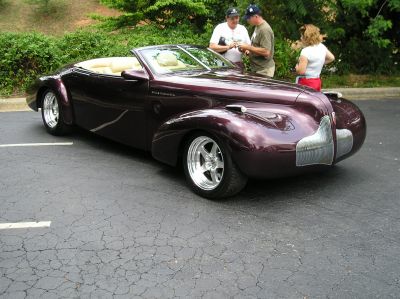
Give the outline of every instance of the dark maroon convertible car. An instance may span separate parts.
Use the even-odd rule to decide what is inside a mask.
[[[151,152],[155,159],[171,165],[182,163],[187,180],[195,192],[207,198],[218,198],[232,195],[240,191],[245,185],[248,177],[269,178],[292,175],[328,167],[354,154],[363,144],[366,134],[366,124],[364,116],[357,106],[334,93],[320,93],[303,86],[265,78],[252,74],[244,74],[223,57],[209,49],[190,45],[163,45],[139,48],[132,50],[133,57],[117,57],[93,59],[68,66],[49,76],[41,77],[30,90],[27,100],[29,106],[36,111],[41,108],[44,125],[48,132],[55,135],[65,134],[74,125],[130,146]]]

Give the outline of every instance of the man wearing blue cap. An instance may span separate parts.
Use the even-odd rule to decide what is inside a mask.
[[[226,22],[220,24],[216,26],[211,37],[209,47],[215,51],[220,53],[226,58],[236,64],[243,69],[242,57],[242,53],[237,48],[240,43],[251,43],[249,35],[247,30],[244,26],[239,24],[239,11],[235,8],[229,8],[226,12]]]
[[[250,66],[252,71],[264,76],[273,77],[275,69],[275,63],[273,59],[274,53],[274,34],[272,29],[269,24],[265,21],[261,15],[261,9],[256,5],[252,4],[247,7],[246,12],[244,17],[250,25],[256,26],[254,32],[251,38],[251,44],[240,44],[239,49],[241,51],[249,54]]]

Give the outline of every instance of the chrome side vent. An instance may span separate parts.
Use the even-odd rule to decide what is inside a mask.
[[[241,113],[245,113],[247,110],[247,108],[242,105],[229,105],[225,106],[225,110],[226,109],[230,111]]]

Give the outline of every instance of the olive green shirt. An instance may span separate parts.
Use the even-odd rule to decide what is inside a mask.
[[[274,51],[274,34],[272,29],[268,23],[265,21],[259,25],[255,27],[255,30],[251,38],[252,46],[266,49],[271,51],[271,56],[267,58],[265,56],[261,56],[250,53],[249,57],[250,59],[250,66],[252,71],[257,72],[267,69],[275,67],[275,63],[273,59]]]

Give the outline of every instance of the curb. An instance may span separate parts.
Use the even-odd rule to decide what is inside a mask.
[[[395,99],[400,100],[400,87],[389,87],[387,88],[339,88],[325,89],[322,91],[333,91],[340,92],[343,96],[345,98],[352,100],[380,100]],[[26,98],[7,98],[5,99],[0,99],[0,112],[15,111],[31,111],[31,110],[26,103]]]
[[[324,91],[336,91],[342,93],[343,97],[352,100],[369,100],[380,99],[378,100],[387,99],[400,99],[400,87],[381,87],[377,88],[338,88],[324,89]]]
[[[31,110],[27,104],[26,102],[26,98],[7,98],[5,99],[0,99],[0,112],[17,111],[31,111]]]

